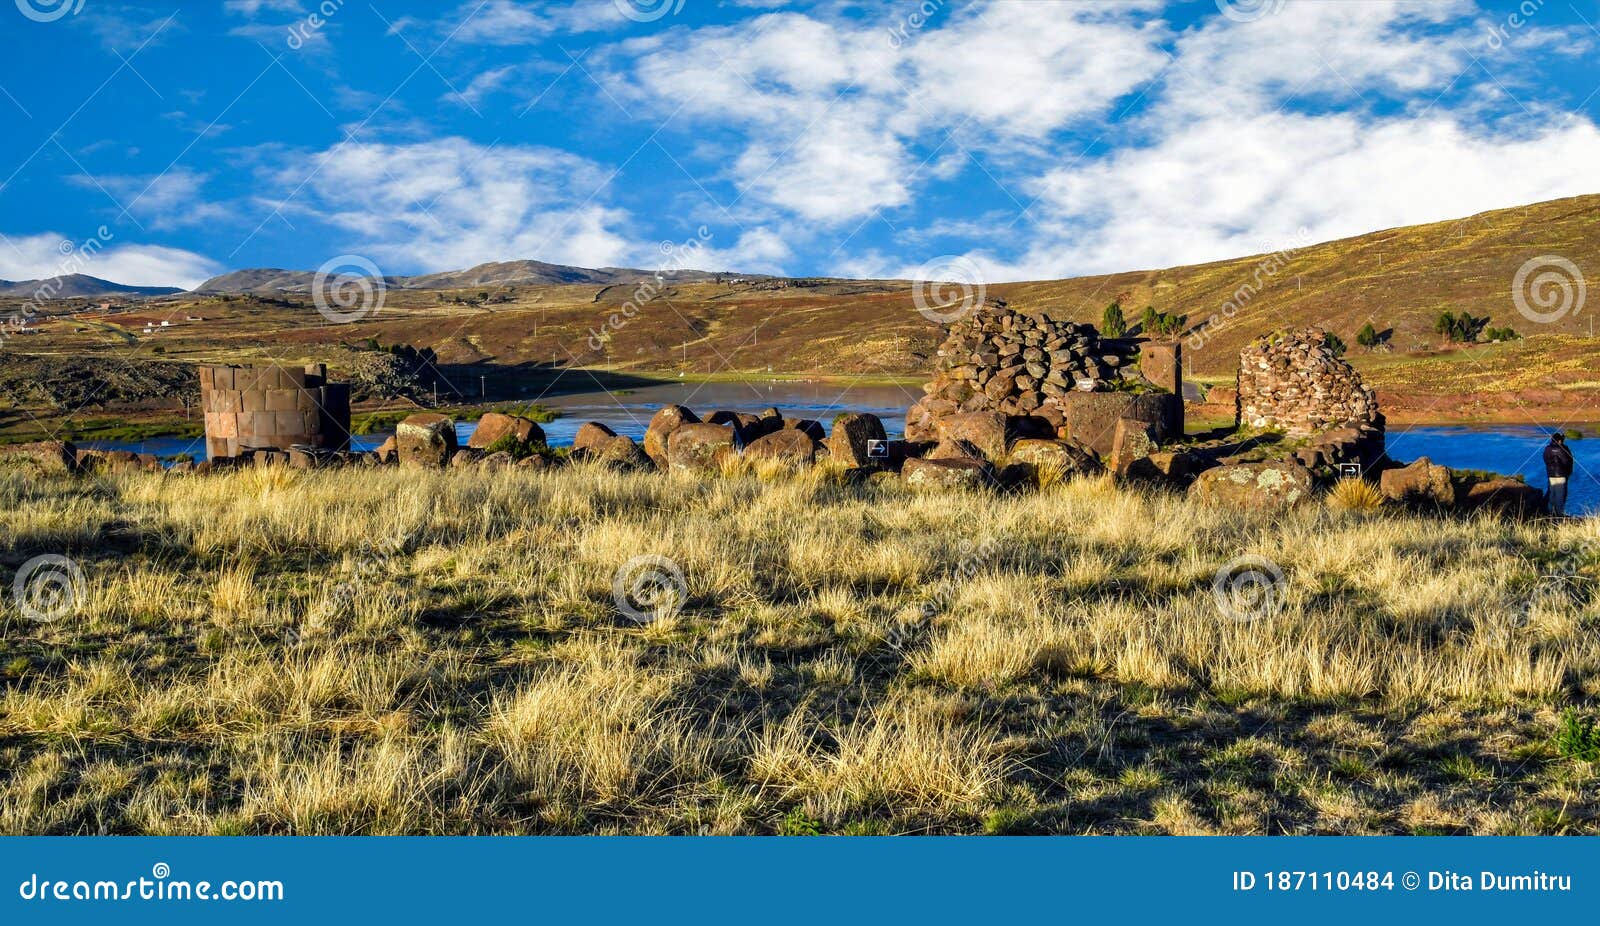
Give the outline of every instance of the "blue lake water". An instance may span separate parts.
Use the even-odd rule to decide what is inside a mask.
[[[1522,474],[1529,484],[1544,490],[1547,485],[1542,455],[1552,429],[1528,426],[1419,426],[1408,428],[1391,428],[1387,438],[1388,453],[1394,459],[1408,462],[1425,455],[1435,463],[1458,469],[1479,469],[1508,474]],[[1600,514],[1600,436],[1568,441],[1576,464],[1569,486],[1568,514]],[[1592,435],[1596,429],[1592,426],[1581,429]]]

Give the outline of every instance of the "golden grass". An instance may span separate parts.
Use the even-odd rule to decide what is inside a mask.
[[[1563,709],[1593,712],[1600,693],[1600,620],[1594,593],[1600,526],[1426,517],[1387,511],[1360,518],[1312,504],[1283,515],[1234,512],[1099,479],[1058,480],[1036,494],[910,493],[891,480],[854,481],[834,466],[792,474],[734,465],[714,478],[625,474],[586,465],[553,472],[255,471],[197,479],[138,474],[73,481],[0,473],[0,584],[33,555],[68,554],[82,565],[88,587],[74,612],[43,625],[0,611],[0,831],[11,833],[771,833],[803,820],[824,832],[1596,832],[1595,768],[1555,752],[1551,738]],[[622,564],[647,553],[672,561],[683,573],[682,610],[643,624],[618,613],[612,585]],[[1272,561],[1283,576],[1264,614],[1225,614],[1212,590],[1219,567],[1249,553]],[[1543,577],[1559,570],[1576,577],[1552,587]]]

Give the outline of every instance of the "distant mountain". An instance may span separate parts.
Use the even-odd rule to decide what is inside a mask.
[[[587,284],[600,285],[639,282],[657,276],[655,271],[612,267],[593,269],[551,264],[532,260],[486,263],[464,270],[413,276],[390,276],[383,279],[388,288],[422,290],[443,290],[490,286]],[[252,269],[232,272],[207,281],[195,289],[195,293],[310,293],[317,276],[314,272],[274,269]],[[711,281],[721,277],[738,276],[747,279],[765,278],[758,275],[742,275],[694,270],[662,271],[664,277],[680,283]]]
[[[183,292],[181,288],[165,287],[146,287],[126,285],[81,274],[74,274],[50,279],[16,282],[0,280],[0,297],[48,300],[54,299],[119,297],[172,295]]]

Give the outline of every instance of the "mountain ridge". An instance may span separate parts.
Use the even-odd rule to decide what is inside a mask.
[[[0,280],[0,297],[21,297],[46,301],[76,298],[97,298],[111,296],[163,296],[184,293],[183,289],[177,287],[137,286],[122,284],[84,274],[71,274],[63,276],[24,281]]]

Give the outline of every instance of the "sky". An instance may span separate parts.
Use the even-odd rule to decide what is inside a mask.
[[[385,275],[439,272],[503,259],[653,269],[691,253],[695,269],[777,274],[999,281],[1054,278],[1204,262],[1600,190],[1600,0],[1192,0],[1188,2],[783,2],[779,0],[476,0],[424,3],[288,0],[140,3],[99,0],[0,0],[0,279],[27,280],[75,270],[126,284],[192,286],[217,273],[256,266],[311,270],[356,256]]]

